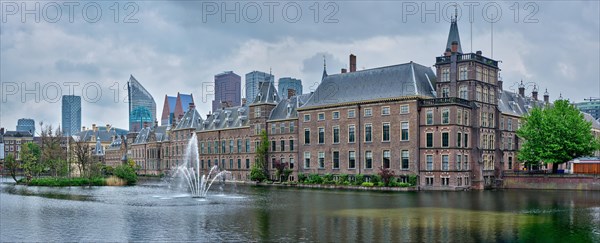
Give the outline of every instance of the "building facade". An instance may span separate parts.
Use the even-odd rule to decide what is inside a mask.
[[[10,154],[14,157],[16,161],[21,161],[20,154],[21,148],[23,144],[34,141],[33,136],[29,131],[3,131],[4,133],[2,137],[4,148],[4,159]]]
[[[203,118],[191,105],[177,126],[160,133],[168,135],[160,141],[160,166],[151,165],[152,173],[162,173],[186,162],[185,152],[189,139],[196,135],[201,169],[206,171],[214,165],[232,172],[234,180],[249,180],[250,169],[256,162],[256,149],[259,145],[261,132],[266,132],[269,141],[268,168],[271,179],[275,180],[276,164],[283,163],[293,171],[290,180],[296,180],[299,174],[317,174],[348,175],[352,178],[357,175],[374,176],[382,170],[390,170],[402,181],[407,182],[411,175],[417,175],[419,189],[425,190],[448,190],[481,189],[498,186],[505,171],[518,170],[522,168],[516,157],[520,144],[516,134],[522,117],[535,107],[550,105],[548,92],[544,94],[543,100],[538,100],[537,87],[533,89],[531,96],[526,96],[524,85],[519,86],[519,94],[503,90],[498,61],[484,56],[482,52],[462,53],[456,18],[452,20],[444,55],[435,58],[435,70],[413,62],[364,70],[356,71],[356,56],[351,55],[349,72],[328,75],[324,69],[321,83],[313,93],[281,98],[270,80],[259,82],[256,94],[248,106],[222,108]],[[138,163],[142,165],[148,161],[148,148],[157,148],[149,142],[142,142],[137,145]]]
[[[587,101],[573,104],[581,111],[589,114],[597,120],[600,119],[600,99],[598,98],[591,98]]]
[[[256,96],[258,95],[258,91],[260,82],[262,82],[266,81],[274,83],[274,76],[270,74],[263,72],[257,71],[253,71],[251,72],[246,74],[245,77],[245,98],[247,99],[247,103],[249,104],[253,103]]]
[[[156,114],[156,104],[151,94],[131,75],[128,84],[128,92],[129,114],[129,131],[133,132],[137,132],[141,130],[145,125],[154,125],[154,123],[157,119]]]
[[[290,97],[292,97],[296,95],[302,95],[303,93],[303,88],[301,80],[289,77],[283,77],[285,78],[280,78],[278,82],[278,92],[282,99],[286,99]]]
[[[75,135],[77,133],[81,131],[81,96],[69,95],[63,95],[62,98],[62,130],[64,135],[67,136]]]
[[[214,83],[215,97],[212,103],[212,110],[213,112],[223,107],[232,107],[241,105],[241,77],[232,71],[228,71],[214,76]]]
[[[16,131],[21,131],[19,132],[27,131],[31,133],[31,134],[35,134],[35,123],[34,119],[24,118],[22,118],[17,121]]]

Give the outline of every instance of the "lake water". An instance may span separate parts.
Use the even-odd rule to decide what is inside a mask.
[[[17,186],[10,183],[0,184],[0,241],[209,241],[213,242],[234,241],[262,241],[295,242],[299,241],[338,242],[358,241],[363,242],[433,241],[488,242],[498,241],[547,242],[600,242],[600,192],[580,191],[481,191],[459,192],[390,192],[339,191],[292,188],[258,187],[230,184],[213,186],[206,199],[191,198],[184,192],[172,189],[158,181],[145,181],[134,187],[54,188]]]

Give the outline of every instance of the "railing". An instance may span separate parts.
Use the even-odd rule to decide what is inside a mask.
[[[455,97],[447,97],[445,98],[438,98],[421,100],[419,103],[420,106],[433,106],[447,104],[457,104],[465,106],[471,106],[471,102],[467,100]]]
[[[498,61],[484,57],[485,56],[478,55],[474,53],[468,53],[466,54],[459,54],[457,57],[457,61],[463,61],[470,60],[477,61],[481,63],[495,67],[498,67]],[[436,64],[439,64],[448,63],[451,61],[450,56],[439,56],[441,57],[436,57]]]

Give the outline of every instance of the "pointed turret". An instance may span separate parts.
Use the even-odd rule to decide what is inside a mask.
[[[462,53],[462,51],[459,33],[457,23],[457,14],[455,14],[454,18],[451,18],[451,24],[447,42],[446,50],[444,51],[450,50],[454,52]],[[453,44],[457,45],[455,46],[457,47],[453,48]]]
[[[326,71],[326,61],[325,56],[323,56],[324,60],[324,67],[321,81],[325,79],[328,75]]]

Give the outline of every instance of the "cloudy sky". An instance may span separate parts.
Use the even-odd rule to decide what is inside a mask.
[[[417,1],[410,2],[390,1],[290,1],[286,2],[212,1],[142,1],[122,2],[108,1],[71,3],[59,2],[3,2],[0,29],[0,78],[2,89],[0,126],[14,131],[17,119],[27,117],[50,124],[59,124],[61,117],[60,95],[74,93],[82,96],[82,125],[107,124],[122,128],[128,127],[125,85],[131,74],[154,95],[160,117],[165,94],[192,93],[202,115],[208,113],[212,97],[210,93],[215,74],[231,69],[241,76],[253,70],[271,71],[277,78],[290,76],[302,79],[305,93],[314,89],[320,78],[325,55],[328,73],[336,73],[348,66],[348,56],[351,52],[358,56],[358,70],[414,61],[432,67],[436,57],[444,52],[449,26],[449,17],[455,10],[453,2]],[[588,97],[600,97],[600,7],[598,1],[546,1],[534,2],[498,1],[490,4],[458,2],[459,26],[463,52],[482,50],[487,57],[492,57],[492,25],[493,29],[493,58],[500,60],[505,89],[514,90],[521,79],[528,84],[528,94],[535,82],[543,93],[547,87],[552,100],[561,95],[573,101],[581,101]]]

